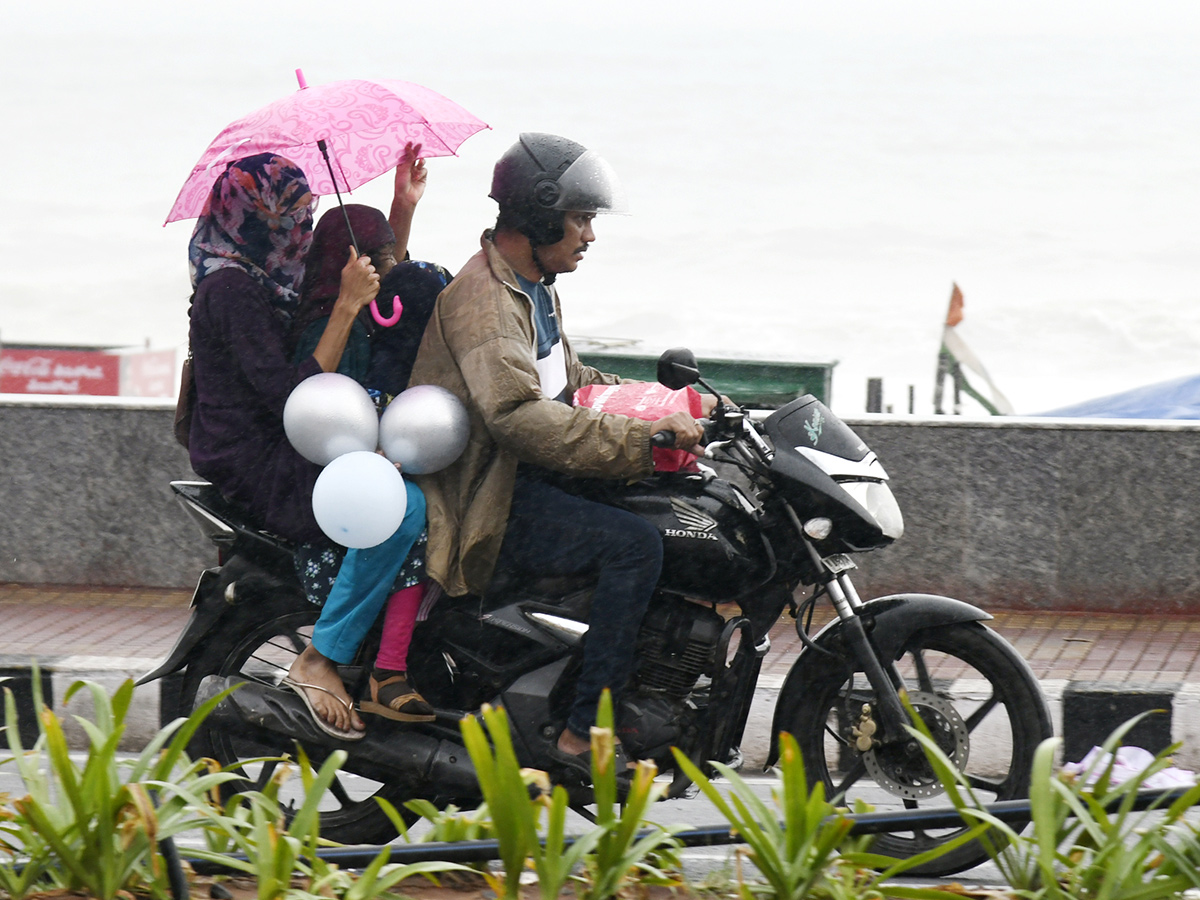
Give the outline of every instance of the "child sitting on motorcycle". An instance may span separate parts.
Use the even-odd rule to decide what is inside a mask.
[[[386,611],[379,653],[370,677],[370,699],[361,701],[359,710],[406,722],[433,721],[433,709],[407,681],[407,652],[424,592],[424,501],[417,487],[406,480],[408,507],[403,525],[386,542],[371,548],[349,551],[325,541],[306,544],[298,550],[298,570],[309,599],[323,606],[311,643],[295,662],[285,682],[308,700],[307,690],[326,690],[309,679],[327,675],[334,662],[349,663],[386,602]],[[315,345],[335,304],[340,248],[355,238],[381,274],[382,297],[400,297],[404,310],[399,322],[385,329],[365,307],[353,322],[347,347],[337,371],[355,379],[383,401],[405,389],[418,343],[438,293],[450,279],[449,273],[434,264],[407,260],[407,238],[413,210],[423,193],[426,179],[423,161],[415,158],[421,147],[409,145],[397,172],[391,222],[371,207],[353,204],[326,212],[314,231],[295,328],[297,360],[305,357]],[[337,729],[344,740],[363,736],[358,719],[352,716],[350,729]],[[317,723],[329,732],[328,724],[314,708]]]

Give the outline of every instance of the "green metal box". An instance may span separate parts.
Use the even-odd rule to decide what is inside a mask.
[[[740,405],[766,409],[775,409],[804,394],[811,394],[828,405],[831,398],[832,371],[836,362],[797,362],[773,360],[717,358],[697,356],[702,378]],[[656,381],[658,356],[621,350],[596,349],[588,339],[573,339],[572,343],[582,362],[606,372],[641,381]]]

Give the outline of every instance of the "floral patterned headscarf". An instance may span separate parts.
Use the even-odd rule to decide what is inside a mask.
[[[302,169],[286,159],[267,152],[232,162],[217,179],[188,246],[193,289],[208,275],[222,268],[239,267],[270,292],[273,306],[282,318],[289,320],[297,307],[304,270],[304,262],[312,237],[312,195]]]

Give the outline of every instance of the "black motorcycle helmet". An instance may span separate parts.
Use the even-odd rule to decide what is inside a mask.
[[[598,154],[571,140],[551,134],[523,133],[495,165],[490,197],[498,202],[500,209],[497,227],[514,229],[527,236],[534,247],[556,243],[564,237],[563,216],[566,211],[597,213],[620,213],[626,211],[623,193],[612,167]]]

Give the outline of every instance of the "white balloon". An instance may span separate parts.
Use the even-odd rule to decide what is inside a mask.
[[[285,432],[293,447],[305,458],[319,465],[326,465],[343,454],[355,451],[374,451],[378,441],[378,415],[374,404],[365,389],[350,377],[334,372],[317,374],[302,381],[292,392],[285,405],[283,419]]]
[[[367,548],[381,543],[393,534],[401,524],[406,510],[407,496],[404,480],[393,464],[379,454],[369,451],[354,451],[338,457],[326,466],[318,477],[314,486],[312,500],[314,516],[322,531],[333,541],[351,548]]]
[[[427,474],[441,470],[456,460],[467,446],[470,430],[468,414],[460,400],[447,389],[432,385],[421,385],[407,389],[390,402],[380,420],[379,445],[387,458],[400,464],[405,474]]]

